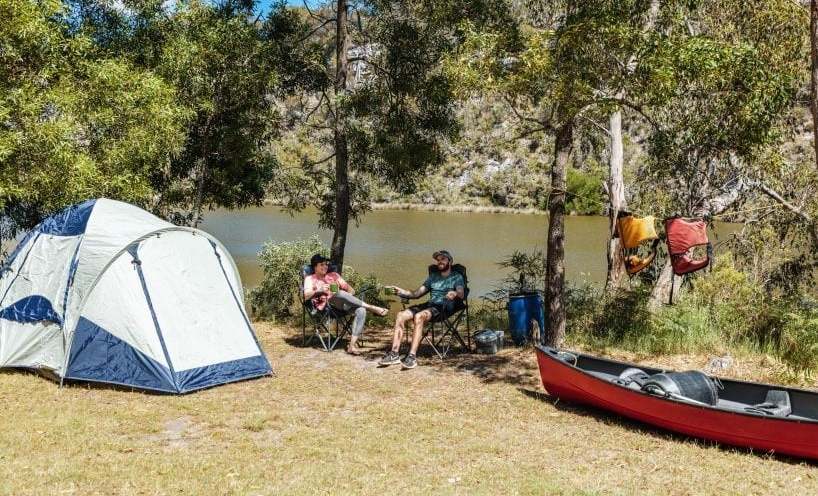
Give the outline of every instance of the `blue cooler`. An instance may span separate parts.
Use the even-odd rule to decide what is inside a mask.
[[[527,293],[510,295],[507,306],[509,321],[509,328],[513,341],[518,345],[526,344],[531,331],[531,321],[536,321],[540,329],[540,333],[544,333],[544,302],[542,294],[538,292],[529,292]]]

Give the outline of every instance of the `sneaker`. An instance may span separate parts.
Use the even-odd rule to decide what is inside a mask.
[[[412,369],[416,367],[417,365],[417,361],[415,355],[411,354],[409,354],[403,359],[402,364],[402,368],[405,369]]]
[[[396,364],[400,363],[400,359],[399,354],[395,352],[390,350],[390,351],[386,353],[384,357],[377,363],[382,366],[387,366]]]

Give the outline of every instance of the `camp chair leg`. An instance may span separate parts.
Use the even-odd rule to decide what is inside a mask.
[[[467,305],[465,309],[466,327],[466,335],[468,344],[466,345],[470,353],[472,349],[471,344],[471,330],[469,312],[468,306]]]
[[[445,328],[443,335],[439,338],[435,344],[435,348],[443,348],[444,339],[447,342],[443,352],[443,356],[448,355],[454,341],[457,341],[462,350],[471,351],[470,344],[467,344],[460,334],[457,329],[464,317],[465,310],[455,317],[442,321],[442,324]],[[467,333],[470,332],[469,326],[467,324]]]
[[[434,336],[435,324],[431,323],[427,331],[423,333],[421,341],[426,341],[441,360],[445,358],[447,352],[441,353],[436,345]]]
[[[328,333],[327,339],[326,343],[320,331],[317,327],[315,330],[315,334],[313,335],[317,336],[324,350],[328,352],[332,350],[328,347],[328,344],[332,336]]]
[[[307,342],[306,329],[306,313],[302,309],[302,346],[306,346],[308,341]]]

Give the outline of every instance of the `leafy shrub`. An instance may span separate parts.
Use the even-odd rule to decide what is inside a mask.
[[[541,250],[535,250],[529,253],[515,250],[512,254],[497,263],[501,268],[508,269],[512,272],[505,278],[501,281],[501,289],[507,294],[518,294],[533,291],[543,291],[546,271],[545,256]]]
[[[297,302],[296,298],[300,282],[300,273],[301,267],[309,262],[311,256],[316,253],[321,253],[327,257],[328,252],[316,234],[311,237],[293,242],[278,242],[268,241],[263,247],[259,254],[259,262],[263,272],[263,278],[259,286],[253,289],[250,294],[250,302],[254,316],[262,318],[286,318],[295,315],[293,308]]]
[[[569,168],[567,175],[567,181],[566,188],[568,195],[567,194],[566,210],[572,212],[582,215],[599,215],[603,213],[605,202],[603,187],[603,176],[600,171],[594,170],[587,172],[573,168]]]
[[[656,354],[667,353],[689,353],[719,351],[725,341],[720,328],[716,326],[708,314],[708,309],[685,303],[664,308],[653,318],[648,332],[634,337],[635,347],[643,351]]]
[[[308,263],[313,254],[318,253],[328,257],[329,250],[322,243],[316,234],[308,238],[290,242],[266,242],[259,254],[259,262],[263,270],[263,278],[260,285],[250,292],[249,301],[255,317],[269,319],[283,319],[300,315],[299,290],[301,268]],[[387,302],[380,296],[382,287],[375,275],[364,275],[357,272],[350,265],[344,265],[343,277],[355,289],[358,296],[370,304],[386,307]],[[387,318],[370,315],[367,321],[377,324],[384,324]]]
[[[506,303],[506,297],[493,293],[470,303],[469,308],[472,332],[482,329],[509,330],[509,324]]]
[[[780,338],[779,349],[782,358],[791,366],[796,369],[811,372],[818,369],[818,311],[812,309],[804,311],[792,311],[785,314],[783,327]]]

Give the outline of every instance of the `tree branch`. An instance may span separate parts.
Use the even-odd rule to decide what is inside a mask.
[[[328,156],[315,162],[310,162],[308,165],[309,169],[314,167],[330,160],[336,156],[336,155],[337,154],[333,153]]]
[[[599,130],[603,131],[606,135],[610,137],[611,135],[610,131],[606,128],[592,119],[584,115],[579,116],[587,122],[598,128]]]
[[[503,98],[517,118],[522,122],[528,122],[536,124],[540,127],[545,131],[552,132],[554,131],[553,125],[547,120],[542,120],[532,117],[522,115],[517,108],[515,102],[510,99],[507,95],[504,95]]]
[[[329,18],[313,29],[307,34],[295,42],[301,44],[302,43],[309,38],[318,31],[328,24],[335,22],[335,19]]]
[[[328,18],[315,13],[310,8],[308,4],[307,0],[302,0],[303,4],[309,15],[315,19],[317,19],[323,21],[329,20],[333,20],[333,18]]]

